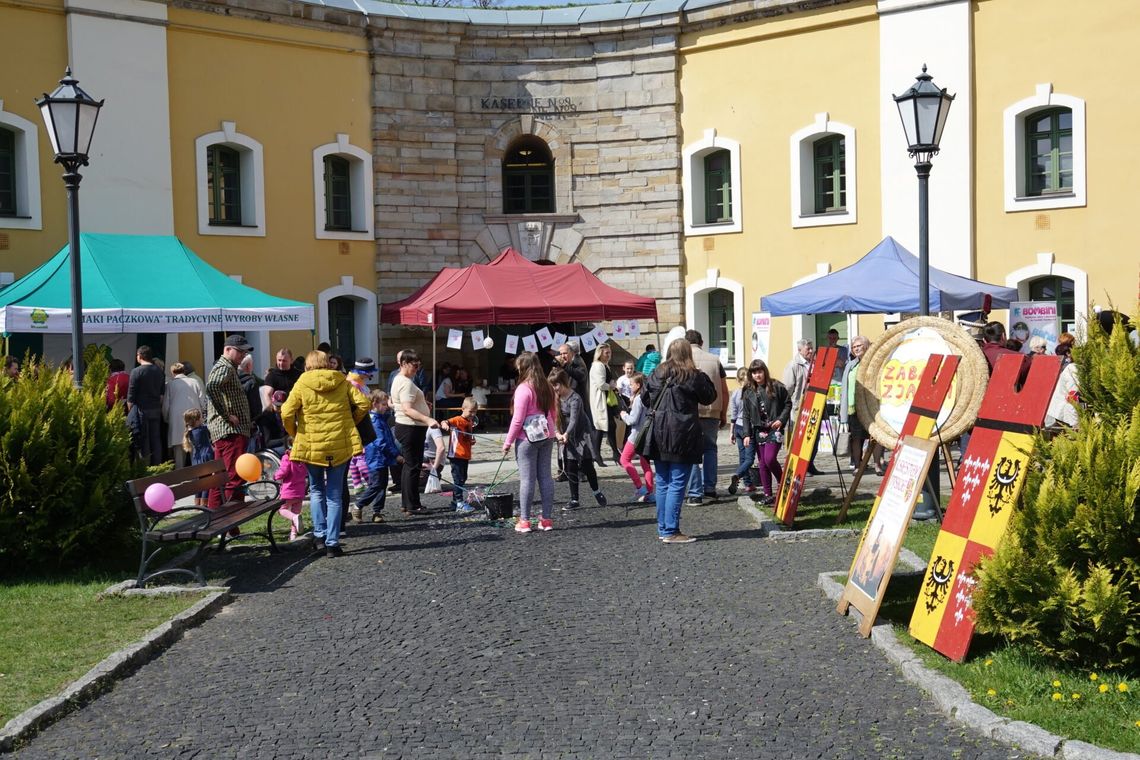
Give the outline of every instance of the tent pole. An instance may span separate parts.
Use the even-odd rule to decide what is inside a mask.
[[[437,345],[437,327],[433,321],[432,330],[432,373],[429,385],[432,390],[432,406],[433,412],[437,411],[435,405],[435,387],[437,375],[436,361]]]

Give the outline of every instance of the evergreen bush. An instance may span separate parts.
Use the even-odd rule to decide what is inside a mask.
[[[59,570],[126,560],[136,551],[133,542],[138,523],[123,484],[137,474],[129,453],[129,436],[121,410],[107,411],[104,399],[107,365],[102,356],[94,356],[85,375],[83,390],[74,389],[70,373],[26,360],[19,378],[0,383],[0,575]]]
[[[1014,514],[1004,541],[993,557],[980,564],[980,583],[973,599],[978,630],[1029,644],[1050,657],[1070,663],[1135,671],[1140,665],[1140,520],[1137,513],[1140,484],[1140,355],[1123,329],[1114,329],[1110,338],[1093,323],[1086,343],[1074,350],[1082,404],[1078,428],[1038,445],[1036,466],[1029,471],[1020,509]]]

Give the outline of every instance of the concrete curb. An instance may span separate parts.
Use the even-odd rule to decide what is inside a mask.
[[[818,538],[850,537],[860,533],[862,529],[844,528],[828,529],[788,530],[783,523],[775,519],[773,515],[757,505],[747,496],[737,497],[736,502],[739,508],[752,518],[759,526],[764,537],[775,540],[794,540]]]
[[[184,631],[200,624],[212,616],[232,599],[228,588],[214,592],[191,607],[145,634],[140,640],[110,655],[77,680],[70,684],[59,694],[44,700],[8,721],[0,731],[0,752],[8,752],[43,728],[105,689],[114,681],[130,672],[176,641]],[[194,591],[203,590],[199,586]]]
[[[915,654],[899,641],[891,624],[879,619],[872,629],[871,640],[899,669],[907,680],[929,695],[944,714],[981,735],[1038,755],[1065,760],[1140,760],[1140,755],[1113,751],[1053,734],[1035,725],[1003,717],[972,701],[967,690],[955,681],[924,666]],[[819,574],[816,584],[831,601],[838,602],[844,588],[836,579],[847,574],[841,571]],[[911,557],[899,556],[909,564],[925,565],[911,552]],[[862,614],[852,606],[848,614],[857,622],[862,620]]]

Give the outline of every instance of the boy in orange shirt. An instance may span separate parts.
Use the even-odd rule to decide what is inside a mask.
[[[474,512],[476,508],[466,501],[466,485],[474,438],[472,433],[477,405],[473,397],[467,396],[461,404],[461,414],[442,422],[441,428],[450,433],[448,455],[453,486],[452,493],[452,505],[455,511],[462,514]]]

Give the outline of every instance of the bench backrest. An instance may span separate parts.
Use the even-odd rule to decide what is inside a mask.
[[[144,503],[144,494],[149,486],[156,483],[161,483],[170,487],[176,499],[182,498],[215,488],[221,488],[227,479],[227,473],[224,463],[220,460],[211,460],[204,463],[159,474],[136,479],[126,483],[128,490],[139,512],[150,511]]]

